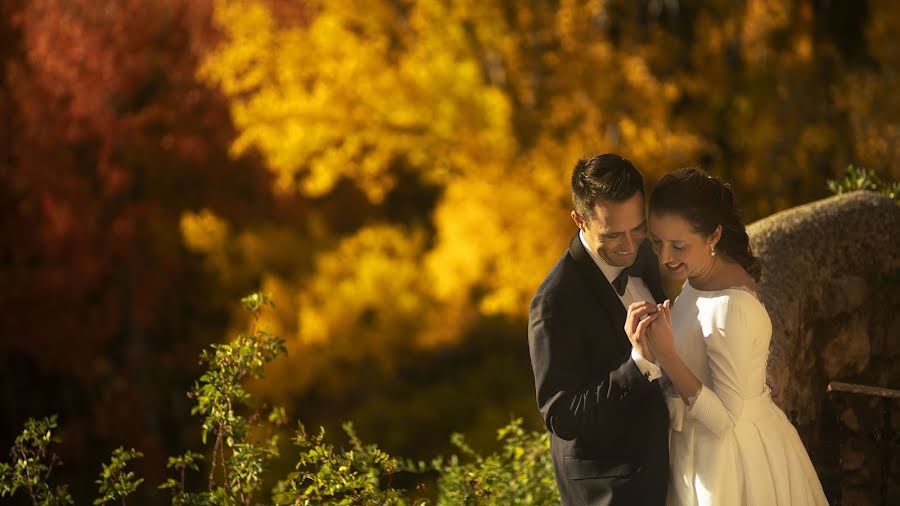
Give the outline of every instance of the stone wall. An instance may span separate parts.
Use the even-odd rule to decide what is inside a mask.
[[[900,389],[900,207],[888,198],[873,192],[853,192],[804,205],[778,213],[747,226],[752,248],[764,264],[759,292],[773,322],[773,336],[770,348],[769,374],[782,391],[777,401],[801,432],[830,497],[840,497],[843,504],[881,504],[881,495],[887,489],[891,504],[900,504],[900,486],[896,450],[890,478],[882,489],[882,462],[884,443],[873,436],[882,426],[882,400],[857,396],[837,399],[825,395],[829,380]],[[900,434],[900,400],[889,404],[893,434]],[[830,427],[840,427],[842,444],[838,444]]]

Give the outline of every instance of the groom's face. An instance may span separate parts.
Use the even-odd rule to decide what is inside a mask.
[[[646,223],[643,192],[636,192],[633,196],[623,202],[599,201],[594,205],[594,217],[589,223],[581,219],[573,211],[573,218],[583,233],[589,246],[608,264],[618,267],[630,267],[634,262],[640,245],[646,236]]]

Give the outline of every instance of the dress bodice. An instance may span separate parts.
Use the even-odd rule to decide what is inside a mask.
[[[766,387],[766,364],[772,331],[771,321],[763,305],[752,292],[742,287],[736,287],[713,291],[698,290],[686,282],[672,309],[673,329],[677,353],[700,381],[707,386],[716,385],[725,405],[734,404],[728,397],[735,397],[734,401],[754,397],[762,393]],[[726,328],[738,325],[741,328]]]

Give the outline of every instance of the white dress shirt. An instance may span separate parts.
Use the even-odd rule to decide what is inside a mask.
[[[628,275],[628,281],[624,294],[620,295],[616,292],[626,310],[633,302],[646,301],[656,304],[654,298],[641,278]],[[584,237],[583,232],[579,232],[579,237],[583,246],[610,284],[621,272],[625,268],[613,266],[604,261],[599,255],[590,248]],[[650,381],[660,378],[662,375],[660,367],[656,364],[645,359],[636,349],[632,348],[631,357],[644,376]]]

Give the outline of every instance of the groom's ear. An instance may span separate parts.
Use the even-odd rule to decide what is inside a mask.
[[[581,230],[583,230],[584,221],[582,219],[575,210],[572,210],[570,214],[577,227]]]

